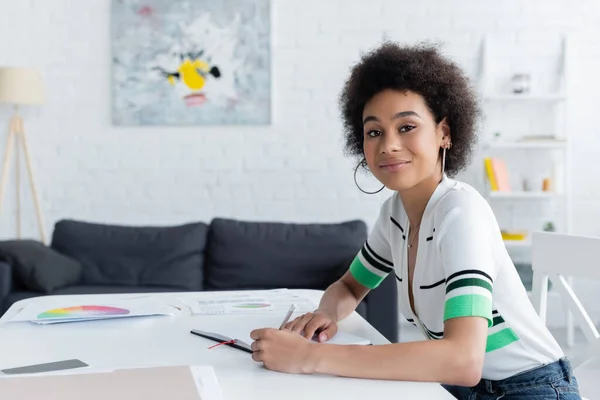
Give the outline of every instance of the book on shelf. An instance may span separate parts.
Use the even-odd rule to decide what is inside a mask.
[[[491,190],[492,191],[511,192],[511,189],[508,172],[505,161],[499,158],[493,157],[484,157],[484,162],[485,170]]]

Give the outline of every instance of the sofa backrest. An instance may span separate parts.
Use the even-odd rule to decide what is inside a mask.
[[[367,225],[362,221],[357,220],[339,223],[319,224],[311,224],[268,222],[251,222],[220,218],[215,218],[210,225],[206,255],[204,289],[213,290],[288,288],[301,288],[324,289],[343,274],[367,238]]]
[[[185,290],[202,290],[203,282],[204,253],[209,225],[200,222],[168,227],[119,226],[70,220],[61,220],[55,224],[51,246],[60,253],[70,256],[80,261],[83,267],[81,283],[95,285],[159,286]]]

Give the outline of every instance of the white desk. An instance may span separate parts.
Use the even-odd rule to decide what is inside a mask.
[[[75,358],[80,359],[94,368],[109,369],[120,367],[180,365],[212,365],[226,399],[290,399],[322,399],[341,398],[345,400],[370,398],[453,399],[439,384],[356,379],[319,375],[294,375],[270,371],[252,360],[249,354],[226,346],[220,346],[209,351],[207,347],[215,343],[189,333],[192,328],[218,332],[226,331],[238,324],[278,327],[283,316],[278,314],[219,316],[190,315],[188,311],[176,316],[165,316],[51,325],[38,325],[26,322],[5,322],[28,302],[43,302],[49,297],[39,297],[15,303],[0,320],[0,369]],[[339,324],[340,330],[370,339],[375,344],[390,343],[355,312]],[[137,297],[145,294],[101,295],[69,296],[80,303],[96,300]],[[149,295],[164,298],[194,297],[194,293],[162,293]],[[323,292],[302,290],[296,292],[309,298],[317,304]]]

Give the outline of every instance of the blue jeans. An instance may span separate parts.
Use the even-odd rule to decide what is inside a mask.
[[[534,400],[558,399],[563,400],[581,400],[577,381],[573,373],[570,363],[567,358],[562,358],[556,362],[527,371],[499,381],[494,381],[483,379],[473,388],[445,385],[442,386],[459,400],[494,400],[498,399],[511,400],[519,400],[523,399]]]

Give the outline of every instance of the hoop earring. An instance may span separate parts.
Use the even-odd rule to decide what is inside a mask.
[[[442,175],[445,171],[446,154],[446,147],[443,148],[442,157]]]
[[[446,157],[446,150],[451,148],[452,147],[452,143],[450,141],[444,148],[443,146],[442,159],[442,175],[445,171]]]
[[[375,194],[381,192],[385,187],[385,185],[381,186],[383,187],[378,190],[373,192],[368,192],[362,189],[359,185],[357,181],[357,172],[359,167],[364,164],[364,160],[362,160],[362,161],[358,163],[354,170],[354,180],[355,184],[360,191],[366,194]]]

